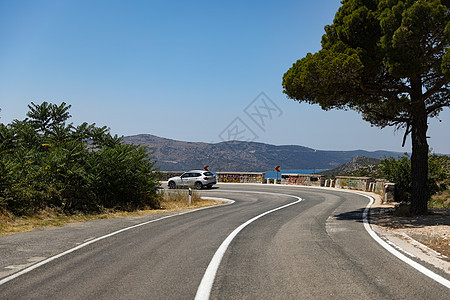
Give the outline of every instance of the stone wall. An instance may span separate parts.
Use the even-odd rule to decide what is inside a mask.
[[[310,174],[281,174],[281,184],[294,185],[315,186],[324,186],[325,179],[324,176],[320,175]]]
[[[340,176],[336,176],[335,180],[335,187],[338,188],[343,188],[359,190],[364,191],[368,191],[369,189],[369,185],[372,181],[372,178],[368,177],[360,177]]]
[[[217,177],[217,182],[232,183],[265,183],[265,173],[247,172],[218,172],[216,173]]]

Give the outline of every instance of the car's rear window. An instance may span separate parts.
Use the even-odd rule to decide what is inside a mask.
[[[214,176],[214,174],[210,172],[205,172],[204,175],[207,176]]]

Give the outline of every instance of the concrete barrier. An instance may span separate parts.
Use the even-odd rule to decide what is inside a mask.
[[[262,184],[265,183],[265,173],[249,172],[216,172],[217,180],[217,182],[232,183],[258,183]]]
[[[362,177],[340,176],[336,176],[336,182],[335,187],[338,188],[351,189],[372,192],[376,193],[382,196],[383,202],[392,202],[396,200],[394,198],[395,184],[391,183],[384,179],[373,179],[369,177]]]
[[[343,188],[359,190],[364,191],[368,191],[370,182],[372,182],[372,178],[368,177],[362,177],[340,176],[336,176],[336,185],[335,183],[336,188]]]
[[[323,175],[309,174],[281,174],[281,184],[294,185],[315,186],[324,186],[325,184],[325,178]]]
[[[376,179],[373,183],[372,191],[375,193],[382,195],[384,203],[385,202],[394,202],[395,200],[394,196],[395,190],[395,184],[387,181],[388,180],[382,179]]]

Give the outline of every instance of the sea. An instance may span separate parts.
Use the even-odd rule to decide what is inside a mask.
[[[281,179],[281,174],[313,174],[319,172],[329,170],[327,169],[303,169],[299,170],[281,170],[281,171],[278,175],[279,176],[278,179]],[[275,179],[277,178],[277,172],[275,171],[266,171],[265,174],[265,178],[268,179]]]

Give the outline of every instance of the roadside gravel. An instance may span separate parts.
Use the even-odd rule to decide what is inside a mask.
[[[369,194],[376,199],[370,210],[370,223],[375,232],[384,239],[410,257],[416,257],[450,274],[450,210],[444,209],[433,209],[429,215],[408,217],[398,217],[393,215],[394,208],[394,204],[382,204],[380,196],[372,193]]]

